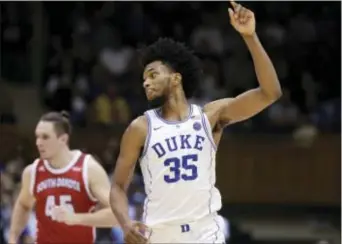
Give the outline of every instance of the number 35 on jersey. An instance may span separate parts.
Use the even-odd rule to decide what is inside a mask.
[[[179,158],[177,157],[169,158],[164,161],[164,166],[169,167],[170,173],[169,175],[164,175],[164,181],[168,183],[175,183],[181,180],[187,181],[191,181],[196,179],[198,176],[197,166],[191,163],[195,162],[195,164],[198,160],[198,155],[196,154],[191,154],[189,155],[185,155]]]
[[[186,154],[182,156],[166,158],[164,161],[164,166],[169,168],[170,173],[163,176],[166,183],[175,183],[181,180],[187,181],[191,181],[197,179],[198,175],[198,169],[196,164],[198,160],[198,155],[195,151],[202,151],[203,147],[202,143],[206,140],[203,136],[196,135],[191,142],[191,135],[189,134],[187,135],[174,136],[165,139],[165,144],[158,142],[152,146],[153,151],[155,152],[158,158],[162,158],[163,156],[167,155],[167,152],[179,152],[180,155],[185,153],[189,150],[196,153],[190,154]]]

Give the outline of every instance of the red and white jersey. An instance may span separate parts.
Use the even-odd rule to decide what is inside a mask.
[[[66,167],[59,169],[52,168],[46,160],[37,159],[34,163],[32,169],[30,190],[36,200],[37,237],[35,241],[39,244],[58,243],[75,243],[90,244],[94,243],[95,237],[95,228],[84,226],[71,226],[61,223],[52,220],[51,216],[52,212],[52,207],[58,205],[63,205],[69,208],[76,213],[86,213],[92,211],[96,204],[96,200],[91,194],[88,184],[88,163],[90,156],[83,153],[77,150],[72,160]]]

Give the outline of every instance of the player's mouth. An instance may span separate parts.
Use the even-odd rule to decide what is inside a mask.
[[[145,90],[147,98],[149,99],[153,97],[153,95],[154,91],[151,89],[147,89]]]

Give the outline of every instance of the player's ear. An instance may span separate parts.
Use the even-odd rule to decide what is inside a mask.
[[[177,85],[181,84],[182,78],[181,74],[179,73],[174,73],[173,72],[172,77],[173,84]]]
[[[69,140],[69,138],[68,134],[64,133],[66,134],[62,134],[60,137],[61,141],[67,144]]]

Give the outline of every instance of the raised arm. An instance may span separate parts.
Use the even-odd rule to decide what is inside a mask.
[[[12,215],[10,227],[9,238],[8,240],[10,244],[17,243],[19,237],[28,223],[29,215],[33,208],[35,201],[32,190],[33,186],[33,182],[31,182],[31,174],[33,163],[25,168],[22,174],[21,189],[17,199],[15,203]]]
[[[110,204],[114,213],[125,233],[125,241],[129,243],[143,243],[147,240],[135,229],[136,225],[129,217],[128,212],[128,207],[127,190],[131,182],[136,163],[144,146],[147,133],[147,121],[145,116],[139,117],[131,123],[124,133],[121,141],[119,157],[118,157],[112,181],[112,185],[110,193]]]
[[[228,98],[217,100],[208,104],[204,107],[204,111],[208,116],[210,122],[213,127],[218,125],[221,127],[250,118],[260,112],[278,99],[282,94],[280,84],[274,67],[270,59],[259,40],[255,31],[255,24],[256,24],[253,12],[232,1],[233,9],[229,8],[228,10],[232,26],[240,33],[247,46],[252,57],[257,78],[259,83],[259,87],[245,92],[234,98]]]

